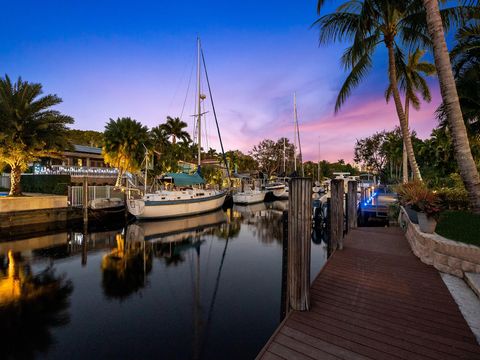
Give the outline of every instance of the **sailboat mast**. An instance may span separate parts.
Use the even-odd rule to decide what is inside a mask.
[[[197,37],[197,89],[198,95],[197,93],[198,98],[197,121],[197,127],[198,137],[197,144],[198,148],[197,152],[198,160],[198,166],[202,165],[201,164],[201,99],[201,70],[200,61],[201,51],[200,39],[201,38]]]
[[[296,98],[296,94],[294,91],[294,170],[296,173],[297,169],[297,161],[296,157],[297,141],[297,117]]]

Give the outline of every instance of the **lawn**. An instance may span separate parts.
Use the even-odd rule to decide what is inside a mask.
[[[449,239],[475,245],[480,246],[480,215],[465,211],[453,211],[449,210],[442,213],[441,215],[435,232],[440,235]]]

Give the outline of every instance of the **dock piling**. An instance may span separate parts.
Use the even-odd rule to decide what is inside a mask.
[[[349,231],[357,227],[357,181],[348,181],[347,202],[347,220],[348,218],[347,231]]]
[[[343,249],[343,233],[344,211],[344,179],[333,179],[331,182],[331,191],[330,214],[330,240],[333,253],[338,247],[339,250]]]
[[[288,297],[290,309],[303,311],[309,309],[310,303],[310,270],[311,248],[312,214],[312,180],[309,178],[293,178],[289,181],[290,197],[288,215],[288,286]]]

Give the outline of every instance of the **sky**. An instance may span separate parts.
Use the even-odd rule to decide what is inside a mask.
[[[163,122],[167,116],[182,117],[192,131],[194,104],[196,36],[201,38],[224,146],[226,150],[239,149],[246,153],[262,139],[293,138],[293,93],[296,92],[303,160],[352,160],[355,141],[379,131],[393,129],[398,123],[393,103],[386,104],[383,95],[387,84],[386,51],[381,47],[375,56],[375,66],[365,82],[356,89],[338,114],[333,111],[337,93],[346,75],[338,62],[345,46],[341,44],[318,47],[318,30],[310,27],[316,19],[316,1],[248,0],[237,2],[216,0],[194,1],[141,1],[80,0],[74,1],[4,1],[2,8],[2,30],[0,34],[0,74],[43,84],[44,92],[58,94],[64,101],[56,108],[76,119],[72,128],[103,131],[109,118],[131,117],[152,128]],[[440,101],[437,79],[430,79],[433,101],[411,114],[411,126],[421,138],[427,137],[436,124],[434,113]],[[220,149],[211,109],[207,109],[203,146]],[[325,14],[341,2],[329,1]]]

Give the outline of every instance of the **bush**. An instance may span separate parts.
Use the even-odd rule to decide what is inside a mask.
[[[70,175],[25,175],[21,177],[21,187],[23,192],[42,193],[46,194],[67,195],[68,185],[70,185],[71,179]]]
[[[436,217],[440,214],[441,206],[440,201],[436,193],[427,188],[422,182],[411,182],[397,186],[397,192],[399,196],[400,203],[405,206],[410,206],[414,211],[425,213],[429,217]]]

